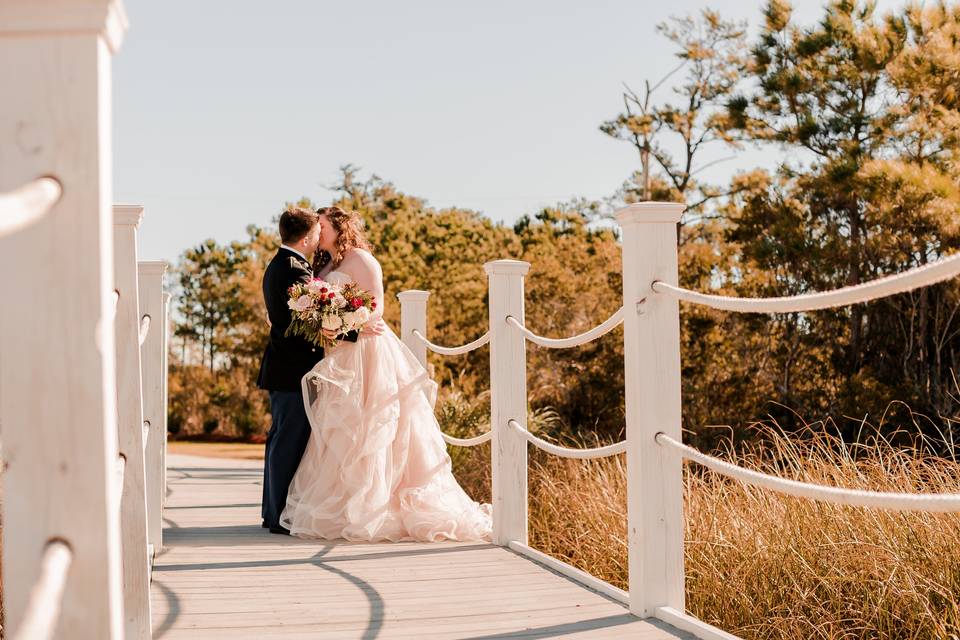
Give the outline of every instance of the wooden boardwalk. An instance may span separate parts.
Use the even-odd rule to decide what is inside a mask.
[[[259,527],[261,470],[260,462],[170,455],[168,459],[169,490],[164,515],[164,550],[156,559],[152,584],[153,630],[156,638],[319,638],[324,639],[463,638],[636,638],[640,639],[693,638],[659,621],[643,621],[629,614],[624,606],[505,548],[483,543],[402,543],[372,544],[302,540],[271,534]]]

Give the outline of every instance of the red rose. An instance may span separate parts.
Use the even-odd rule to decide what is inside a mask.
[[[354,309],[357,309],[362,306],[362,299],[358,298],[354,298],[351,302],[352,305]]]
[[[375,309],[377,305],[376,304],[375,302],[371,302],[371,308]]]
[[[329,293],[327,297],[331,300],[335,298],[335,293],[331,292],[332,293]]]
[[[325,293],[329,290],[325,287],[323,287],[320,289],[320,293]]]

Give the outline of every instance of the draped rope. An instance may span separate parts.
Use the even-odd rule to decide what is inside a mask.
[[[35,223],[45,216],[59,200],[62,195],[62,186],[56,179],[49,177],[44,177],[32,181],[23,186],[12,191],[0,194],[0,237],[12,234]]]
[[[586,459],[605,457],[621,453],[626,450],[626,440],[614,444],[593,448],[571,448],[559,446],[546,441],[536,436],[523,427],[515,419],[511,419],[506,423],[517,431],[529,442],[535,446],[551,454],[567,458]]]
[[[440,432],[445,442],[452,445],[466,447],[478,445],[491,439],[492,437],[492,431],[488,431],[483,434],[472,438],[463,439],[454,437],[442,432]]]
[[[542,337],[532,332],[512,316],[506,316],[507,323],[518,329],[529,341],[546,348],[565,348],[578,346],[591,341],[607,333],[623,322],[623,307],[621,307],[601,324],[583,333],[567,338],[558,339]]]
[[[888,509],[900,511],[951,512],[960,511],[960,494],[924,494],[880,492],[830,487],[786,479],[744,468],[702,453],[660,432],[654,437],[657,443],[686,459],[694,461],[716,472],[744,483],[768,489],[792,496],[822,501],[840,505]]]
[[[412,331],[412,335],[426,345],[427,348],[436,353],[443,355],[460,355],[475,350],[489,342],[490,338],[489,330],[480,337],[472,342],[458,347],[446,347],[434,344],[425,338],[417,329]]]
[[[960,252],[935,262],[913,268],[904,272],[883,277],[864,283],[825,292],[818,292],[789,297],[747,298],[707,294],[694,291],[659,281],[652,282],[651,288],[657,293],[670,295],[678,299],[723,310],[746,313],[779,313],[816,310],[860,303],[901,293],[948,279],[960,274]]]
[[[40,574],[29,595],[25,615],[14,636],[14,640],[35,640],[52,638],[59,618],[63,595],[69,569],[72,563],[73,553],[68,544],[61,540],[51,540],[44,549],[40,565]]]

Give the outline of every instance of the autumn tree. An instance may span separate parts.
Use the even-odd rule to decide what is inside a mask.
[[[794,24],[790,5],[783,0],[771,0],[765,8],[763,26],[750,63],[757,90],[730,100],[730,116],[747,136],[779,145],[785,157],[775,178],[742,199],[730,237],[741,247],[745,267],[771,274],[765,294],[790,294],[854,284],[926,263],[957,247],[956,219],[957,81],[957,9],[915,7],[879,16],[874,3],[837,0],[829,4],[821,21],[810,28]],[[796,314],[788,321],[792,338],[810,352],[822,351],[835,372],[801,401],[825,411],[860,415],[891,399],[904,399],[933,414],[951,409],[946,390],[955,346],[946,343],[956,338],[956,293],[951,285],[941,285],[883,301],[810,314]],[[784,363],[786,379],[806,375],[795,360]],[[950,367],[941,359],[950,354]]]

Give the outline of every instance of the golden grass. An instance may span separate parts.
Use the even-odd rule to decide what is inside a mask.
[[[958,638],[960,627],[960,515],[892,512],[832,506],[745,487],[689,464],[684,471],[685,486],[687,609],[701,619],[745,638],[781,639],[924,638]],[[565,460],[530,452],[530,545],[625,589],[627,585],[625,456],[593,461]],[[960,463],[922,453],[919,448],[895,448],[880,438],[853,448],[827,435],[790,439],[768,428],[758,442],[723,457],[744,466],[800,480],[854,488],[894,491],[960,492]],[[489,444],[458,458],[458,476],[471,496],[489,496]]]

